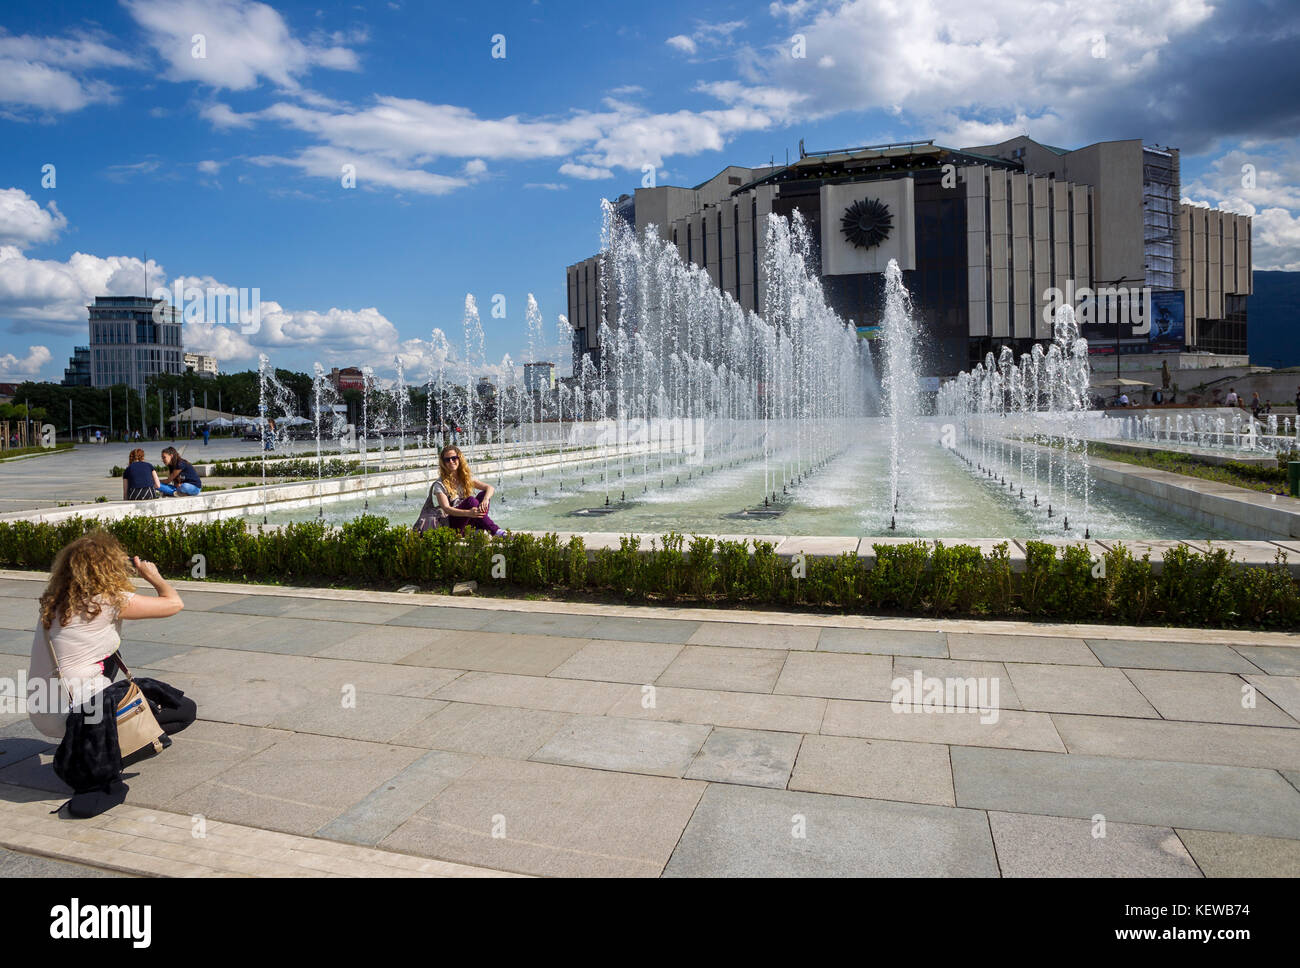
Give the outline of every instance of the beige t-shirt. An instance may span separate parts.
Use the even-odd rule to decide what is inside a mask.
[[[71,703],[74,708],[82,705],[107,687],[111,681],[100,669],[98,664],[119,650],[121,642],[121,613],[105,600],[101,599],[101,612],[89,620],[76,614],[66,626],[61,625],[58,613],[48,632],[49,643],[57,656],[62,682],[57,679],[45,631],[39,621],[34,636],[29,670],[28,713],[33,725],[45,736],[61,739],[64,733],[67,696],[64,684],[71,693]],[[135,593],[129,591],[124,598],[128,603]]]

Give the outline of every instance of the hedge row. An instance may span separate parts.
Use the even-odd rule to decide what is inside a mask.
[[[318,522],[287,525],[283,530],[247,531],[239,518],[208,523],[137,516],[103,523],[78,517],[60,523],[0,522],[0,566],[47,570],[59,548],[99,525],[118,537],[130,552],[155,562],[165,575],[190,579],[196,554],[204,555],[207,578],[248,581],[446,586],[465,579],[513,590],[545,590],[556,594],[611,593],[630,601],[829,607],[853,613],[877,612],[1207,626],[1295,628],[1300,625],[1300,585],[1288,575],[1283,554],[1269,567],[1243,567],[1221,548],[1204,555],[1182,546],[1165,552],[1161,574],[1154,575],[1148,555],[1136,560],[1125,546],[1117,546],[1099,562],[1080,545],[1058,549],[1046,543],[1028,541],[1025,572],[1013,574],[1006,542],[987,555],[974,546],[922,542],[877,546],[874,569],[853,554],[799,561],[777,556],[770,542],[730,541],[671,533],[642,550],[639,538],[624,538],[620,549],[588,552],[578,535],[562,544],[556,535],[490,537],[475,530],[462,537],[448,528],[419,534],[375,516],[363,516],[337,527]]]

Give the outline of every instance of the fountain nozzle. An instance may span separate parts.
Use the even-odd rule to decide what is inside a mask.
[[[894,516],[891,516],[890,530],[896,530],[896,521]]]

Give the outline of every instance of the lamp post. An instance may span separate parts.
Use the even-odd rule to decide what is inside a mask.
[[[1122,390],[1122,385],[1118,382],[1121,378],[1120,363],[1122,318],[1117,311],[1115,320],[1116,328],[1115,348],[1116,364],[1116,390],[1117,396]],[[1139,282],[1145,280],[1128,276],[1108,281],[1096,279],[1094,292],[1097,296],[1098,307],[1100,305],[1100,293],[1103,288],[1108,288],[1131,282]]]

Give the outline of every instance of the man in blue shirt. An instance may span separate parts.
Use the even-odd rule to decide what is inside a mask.
[[[162,494],[169,496],[183,495],[190,496],[199,494],[201,490],[201,481],[194,466],[183,459],[174,447],[167,447],[162,452],[162,458],[170,473],[166,482],[160,484],[159,489]]]

